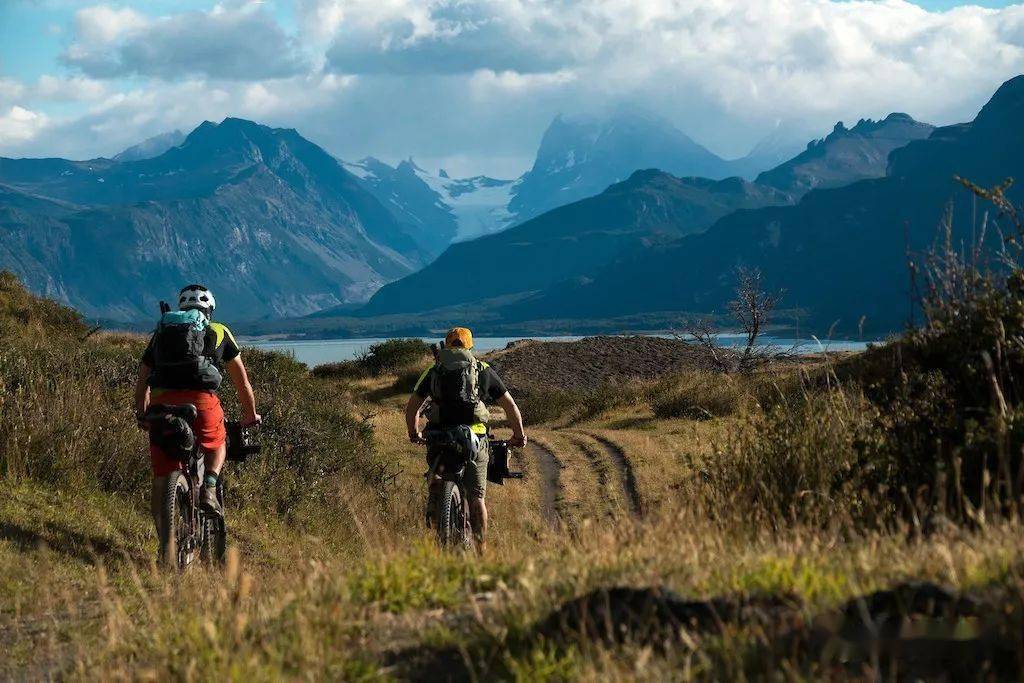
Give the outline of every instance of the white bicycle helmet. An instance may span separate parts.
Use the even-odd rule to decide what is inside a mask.
[[[216,302],[213,293],[205,286],[198,284],[192,284],[185,287],[180,291],[178,304],[181,311],[187,310],[196,309],[203,311],[209,317],[211,317],[216,307]]]

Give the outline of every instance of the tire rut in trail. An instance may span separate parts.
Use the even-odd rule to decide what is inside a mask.
[[[595,433],[585,432],[586,436],[592,438],[607,454],[619,474],[621,485],[632,514],[638,517],[643,515],[642,502],[631,462],[622,449],[610,440]]]
[[[599,488],[603,492],[608,493],[608,472],[611,467],[607,458],[602,457],[596,448],[581,437],[573,437],[571,441],[585,457],[590,468],[596,476]],[[607,515],[614,515],[613,508],[609,507],[606,511]]]
[[[527,445],[526,450],[537,466],[540,476],[541,489],[540,501],[542,514],[555,530],[561,529],[563,520],[559,508],[559,499],[561,495],[560,472],[562,465],[551,449],[534,440]]]

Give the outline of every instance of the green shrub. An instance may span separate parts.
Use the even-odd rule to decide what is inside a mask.
[[[270,507],[294,520],[315,517],[314,511],[332,508],[341,478],[360,479],[377,487],[382,486],[386,472],[374,449],[371,425],[353,416],[350,404],[330,383],[311,376],[303,365],[282,354],[246,348],[243,354],[264,420],[258,437],[264,451],[246,464],[230,469],[233,500],[248,505]],[[234,389],[226,386],[221,392],[228,414],[239,415]]]
[[[520,400],[524,423],[528,425],[536,425],[555,421],[575,414],[578,410],[582,393],[557,390],[532,391]]]
[[[323,378],[347,380],[358,379],[386,375],[401,374],[411,372],[414,366],[422,366],[430,354],[430,347],[426,342],[416,338],[396,338],[373,344],[357,358],[353,360],[322,365],[312,370],[315,376]]]
[[[642,389],[639,384],[627,383],[604,383],[595,389],[588,391],[584,391],[580,397],[580,410],[576,419],[588,419],[597,417],[614,409],[638,404],[642,397]]]
[[[313,368],[311,372],[314,377],[323,379],[346,380],[353,380],[366,378],[368,374],[365,368],[360,364],[358,360],[349,360],[319,365]]]
[[[392,390],[396,393],[411,393],[419,379],[423,374],[425,367],[413,366],[400,372],[392,386]]]
[[[532,425],[562,420],[575,421],[594,418],[613,409],[636,404],[642,400],[643,390],[639,385],[606,383],[594,389],[552,390],[532,391],[520,401],[525,424]]]
[[[414,364],[421,363],[425,357],[430,355],[430,346],[421,339],[413,338],[405,339],[391,339],[371,345],[358,361],[371,375],[394,374]]]
[[[753,412],[731,433],[728,441],[718,447],[703,469],[705,501],[711,509],[724,511],[738,508],[745,515],[776,527],[789,521],[818,524],[826,524],[836,519],[884,523],[892,509],[886,502],[888,463],[879,453],[885,448],[886,430],[880,412],[857,391],[833,389],[806,397],[798,403],[780,406],[765,413]]]

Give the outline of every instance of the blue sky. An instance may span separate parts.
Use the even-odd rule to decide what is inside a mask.
[[[513,176],[529,164],[545,125],[558,113],[594,115],[625,104],[651,109],[724,156],[738,156],[771,133],[800,139],[827,132],[836,121],[882,116],[896,109],[939,124],[969,119],[1003,80],[1024,71],[1024,6],[1007,1],[961,3],[954,0],[779,0],[769,3],[729,0],[710,6],[697,0],[506,0],[218,0],[149,0],[133,2],[74,0],[0,0],[0,155],[106,156],[147,136],[233,114],[299,130],[333,152],[353,159],[370,153],[391,161],[413,155],[424,164],[445,165],[456,172]]]

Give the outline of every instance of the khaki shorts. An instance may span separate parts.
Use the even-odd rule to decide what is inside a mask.
[[[489,462],[489,442],[485,436],[479,440],[480,447],[474,460],[467,463],[462,478],[462,483],[470,497],[475,497],[481,499],[485,497],[487,482],[487,469]],[[431,457],[428,452],[426,459],[428,466],[431,461]]]
[[[484,500],[487,484],[487,469],[489,462],[489,447],[487,438],[481,438],[476,460],[467,463],[463,476],[463,485],[467,490],[470,496]]]

